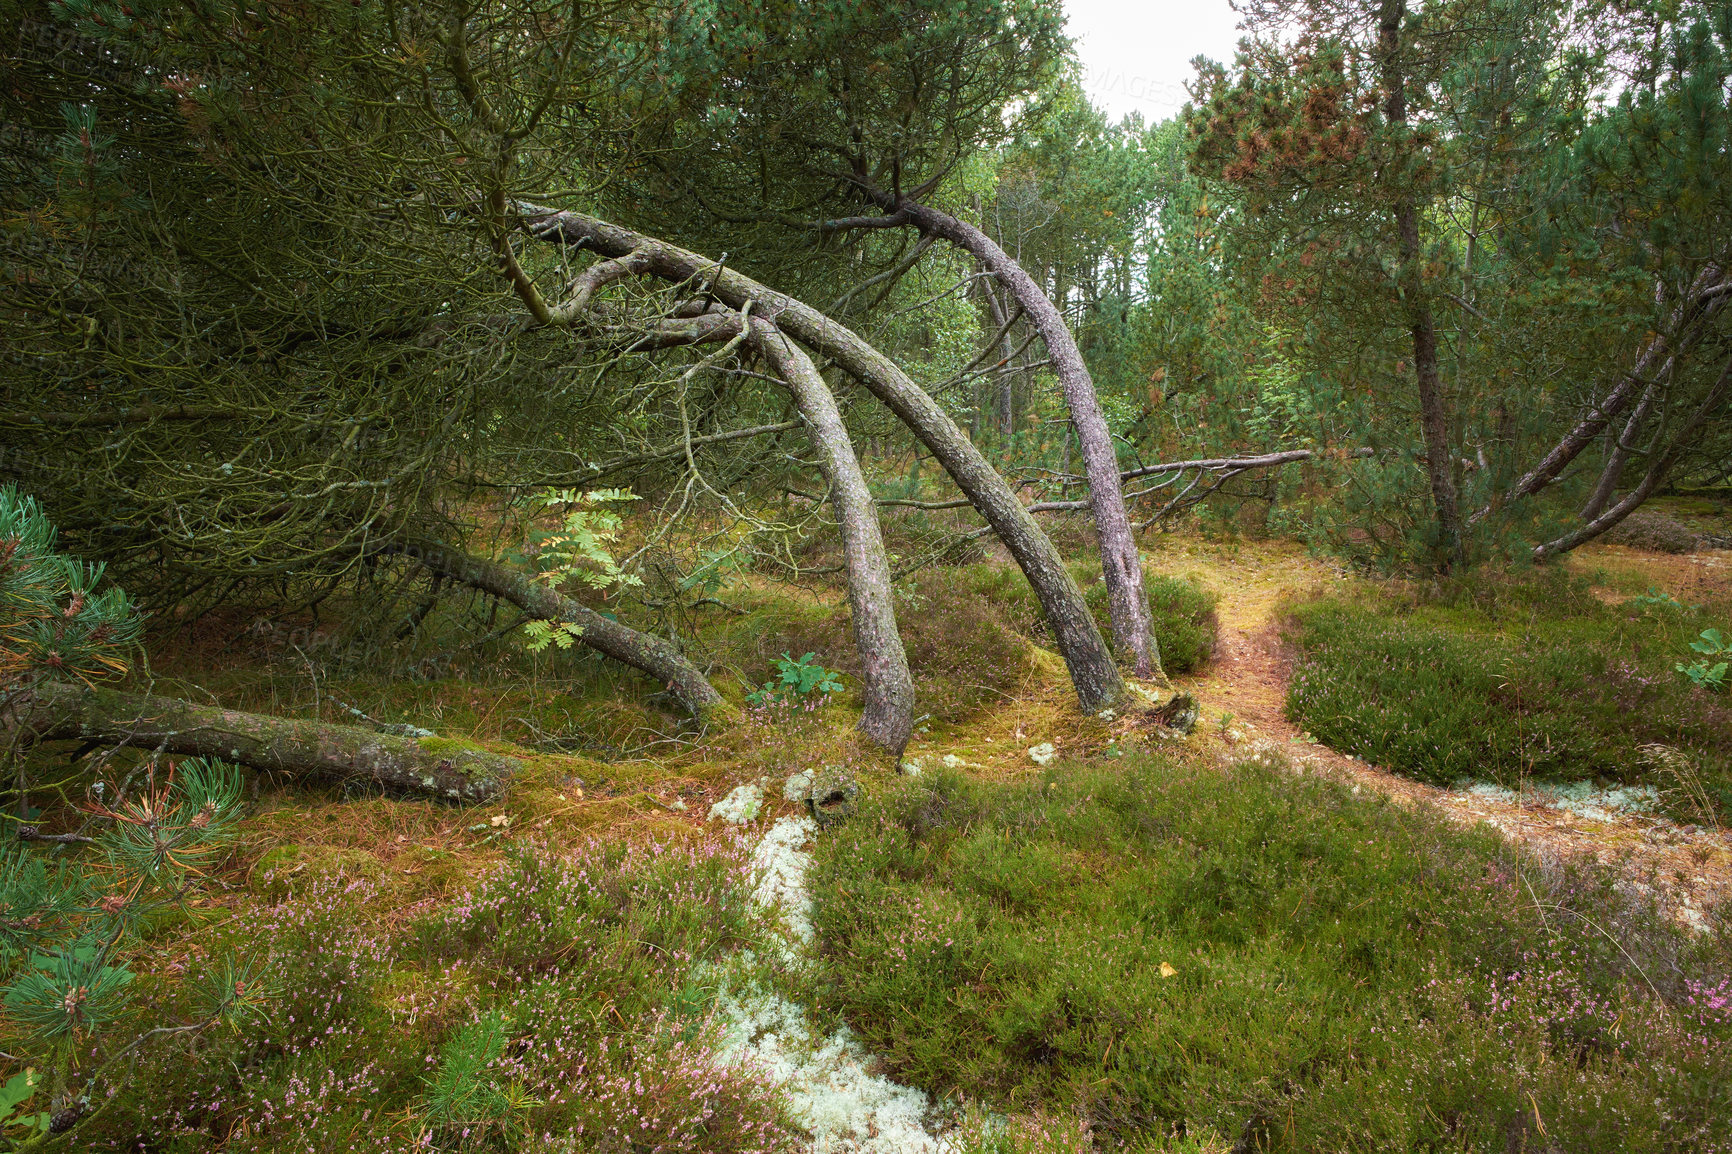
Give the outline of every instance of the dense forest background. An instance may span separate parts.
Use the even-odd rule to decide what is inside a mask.
[[[1041,495],[1077,496],[1081,461],[1047,350],[1025,312],[972,254],[894,216],[898,197],[925,201],[979,228],[1026,269],[1077,335],[1123,467],[1310,449],[1304,466],[1238,472],[1223,490],[1268,498],[1272,524],[1372,565],[1434,568],[1569,549],[1665,487],[1725,481],[1728,14],[1717,6],[1616,4],[1254,4],[1238,61],[1200,66],[1192,108],[1168,123],[1107,123],[1080,92],[1055,5],[1032,3],[787,6],[532,5],[17,6],[4,134],[7,349],[0,468],[43,501],[81,552],[110,560],[155,607],[196,608],[256,592],[303,600],[355,570],[357,542],[407,533],[460,534],[467,495],[596,484],[683,495],[656,516],[726,515],[728,551],[770,558],[789,519],[759,506],[822,485],[779,429],[667,456],[671,443],[787,423],[788,396],[736,359],[688,372],[705,352],[647,351],[630,336],[673,308],[667,287],[624,285],[592,316],[546,311],[591,258],[526,232],[533,206],[582,210],[719,260],[852,326],[910,373],[1006,474]],[[905,427],[822,364],[880,486],[919,480],[922,451]],[[1191,471],[1132,499],[1139,522],[1167,515],[1223,478]]]

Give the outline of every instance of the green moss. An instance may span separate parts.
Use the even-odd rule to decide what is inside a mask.
[[[380,882],[386,876],[386,867],[375,854],[362,849],[321,846],[287,845],[273,848],[262,855],[249,874],[249,888],[269,900],[280,901],[330,879],[341,877],[358,878],[373,882]]]

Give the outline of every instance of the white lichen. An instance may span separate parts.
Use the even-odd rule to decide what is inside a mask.
[[[738,786],[722,799],[711,806],[708,815],[710,820],[721,820],[730,824],[742,825],[755,819],[761,813],[764,789],[762,781]]]
[[[941,1154],[946,1145],[927,1128],[932,1106],[926,1094],[869,1072],[870,1057],[844,1027],[827,1033],[812,1030],[804,1008],[755,982],[722,982],[713,1020],[720,1030],[719,1056],[727,1063],[748,1066],[780,1090],[792,1118],[813,1135],[812,1154]],[[753,899],[764,908],[777,910],[788,933],[783,962],[795,966],[806,961],[813,935],[806,875],[812,860],[805,847],[819,828],[809,816],[779,818],[756,847],[752,861],[757,880]]]
[[[1536,804],[1593,821],[1614,822],[1627,814],[1649,812],[1658,805],[1659,795],[1653,788],[1644,786],[1597,788],[1585,781],[1566,784],[1530,783],[1521,794],[1491,782],[1463,781],[1456,787],[1471,796],[1507,805]]]

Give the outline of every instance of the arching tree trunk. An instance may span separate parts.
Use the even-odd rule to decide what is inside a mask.
[[[1683,364],[1689,352],[1704,336],[1710,323],[1724,307],[1729,296],[1720,268],[1711,265],[1703,270],[1674,310],[1662,331],[1645,342],[1630,368],[1529,471],[1522,475],[1497,502],[1482,507],[1467,519],[1469,527],[1478,523],[1497,509],[1541,492],[1557,480],[1581,452],[1591,445],[1638,396],[1645,398],[1652,395],[1648,384],[1669,365]]]
[[[891,575],[874,502],[831,391],[806,353],[767,320],[752,318],[752,342],[788,386],[822,460],[840,529],[848,575],[848,590],[854,636],[863,671],[865,707],[858,727],[865,736],[899,756],[912,734],[914,687],[895,617]]]
[[[1638,508],[1662,485],[1677,463],[1695,444],[1705,424],[1719,412],[1732,394],[1732,360],[1729,360],[1716,382],[1710,387],[1694,411],[1668,439],[1663,449],[1656,447],[1650,466],[1636,487],[1621,500],[1576,530],[1534,548],[1532,555],[1536,562],[1544,561],[1580,546],[1610,530]]]
[[[523,765],[516,759],[496,754],[467,742],[445,738],[396,736],[358,727],[246,713],[164,697],[124,693],[78,685],[51,685],[34,690],[12,720],[35,740],[74,740],[157,749],[174,755],[212,757],[298,779],[367,779],[385,787],[459,801],[480,802],[496,798]]]
[[[1605,510],[1615,492],[1625,467],[1635,448],[1635,442],[1653,409],[1658,391],[1658,381],[1650,381],[1620,434],[1616,438],[1595,487],[1581,513],[1582,520],[1590,523],[1596,520]],[[1669,360],[1658,376],[1663,379],[1674,362]]]
[[[1065,320],[1053,302],[1023,268],[980,229],[949,214],[912,201],[903,201],[898,207],[924,232],[938,235],[977,258],[1011,292],[1040,334],[1061,384],[1080,448],[1090,489],[1089,497],[1117,643],[1138,674],[1166,683],[1150,621],[1150,614],[1139,555],[1122,491],[1116,451],[1085,362]]]
[[[998,473],[942,408],[894,363],[852,331],[813,308],[704,257],[587,215],[523,205],[519,207],[533,236],[616,259],[636,252],[654,275],[679,284],[697,276],[715,298],[737,309],[753,301],[752,311],[809,348],[829,358],[889,407],[935,456],[1013,554],[1038,595],[1083,707],[1091,712],[1122,701],[1126,686],[1076,585],[1053,546]]]
[[[378,551],[409,556],[436,574],[497,596],[536,619],[575,624],[581,628],[577,641],[660,681],[695,716],[702,719],[735,711],[694,665],[669,642],[641,632],[603,616],[509,566],[433,542],[418,542],[384,547]]]

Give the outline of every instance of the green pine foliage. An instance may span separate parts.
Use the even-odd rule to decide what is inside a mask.
[[[125,672],[141,632],[142,620],[120,588],[100,588],[105,568],[56,552],[56,531],[36,500],[8,486],[0,490],[0,696],[21,690],[41,679],[86,681]]]
[[[183,907],[208,867],[233,841],[241,791],[239,770],[216,760],[191,759],[173,763],[148,762],[119,785],[97,781],[84,807],[88,832],[71,835],[82,853],[38,852],[27,846],[7,848],[0,859],[0,996],[28,1065],[22,1082],[6,1087],[9,1114],[0,1114],[0,1126],[25,1132],[14,1141],[23,1148],[72,1127],[93,1108],[92,1090],[150,1038],[244,1022],[264,1002],[268,990],[252,969],[226,956],[209,966],[205,978],[216,977],[194,1001],[190,1019],[165,1022],[131,1000],[134,977],[127,955],[150,926]],[[126,671],[141,619],[119,588],[101,589],[102,568],[55,552],[55,532],[35,501],[9,488],[0,491],[0,694],[19,700],[50,681],[91,681]]]

